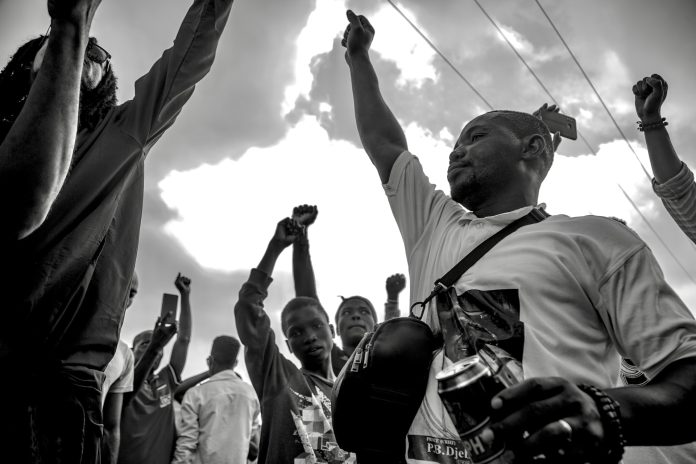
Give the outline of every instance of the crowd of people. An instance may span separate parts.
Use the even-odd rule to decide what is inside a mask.
[[[259,261],[240,290],[234,309],[237,337],[223,333],[212,340],[207,370],[182,381],[191,335],[191,279],[179,273],[175,279],[180,309],[161,314],[152,329],[136,334],[131,346],[120,339],[121,324],[140,287],[135,267],[142,210],[144,161],[151,148],[173,124],[199,81],[209,72],[234,0],[194,0],[172,45],[136,84],[134,99],[118,105],[110,54],[89,33],[100,0],[49,0],[50,32],[21,45],[0,74],[0,195],[7,207],[0,230],[4,317],[0,330],[0,367],[13,380],[0,382],[4,402],[0,431],[3,455],[15,463],[126,464],[442,463],[477,462],[438,393],[438,374],[478,349],[514,364],[524,377],[490,398],[490,421],[475,432],[482,443],[504,442],[507,452],[492,462],[645,463],[696,463],[696,431],[687,425],[696,405],[696,320],[667,282],[649,248],[634,231],[612,217],[549,215],[537,198],[561,139],[535,114],[503,110],[482,114],[465,125],[449,157],[450,196],[434,188],[408,146],[404,131],[382,97],[369,52],[375,30],[367,19],[348,10],[343,44],[352,85],[356,124],[364,148],[377,171],[405,245],[412,306],[429,296],[434,282],[489,238],[530,213],[538,217],[485,251],[446,291],[448,296],[423,302],[421,316],[439,342],[417,410],[400,446],[371,454],[359,448],[342,450],[331,419],[335,380],[370,359],[360,343],[381,319],[371,300],[359,295],[343,297],[332,316],[319,300],[309,244],[309,230],[319,215],[316,205],[300,205],[278,223]],[[661,111],[669,86],[656,74],[636,82],[632,91],[654,174],[653,188],[684,233],[696,243],[696,185],[692,171],[676,156]],[[280,311],[281,335],[274,332],[265,304],[277,258],[291,245],[295,295]],[[399,295],[406,287],[405,275],[388,276],[383,321],[400,319]],[[364,420],[392,430],[391,417],[366,416]],[[250,385],[235,371],[242,348]],[[174,339],[168,364],[160,368],[164,347]],[[280,353],[283,338],[294,361]],[[411,341],[394,339],[394,347]]]

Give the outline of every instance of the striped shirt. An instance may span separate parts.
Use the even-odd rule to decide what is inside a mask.
[[[665,207],[677,224],[688,237],[696,244],[696,185],[692,171],[682,161],[682,166],[679,172],[672,178],[661,184],[659,184],[654,178],[652,182],[654,191],[662,200]]]

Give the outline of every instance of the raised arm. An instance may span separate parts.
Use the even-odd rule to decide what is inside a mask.
[[[134,368],[133,391],[124,395],[123,406],[125,408],[133,397],[139,390],[152,370],[155,363],[166,345],[177,332],[177,327],[173,314],[169,314],[162,320],[158,319],[146,350],[136,364]]]
[[[383,99],[380,89],[377,76],[369,56],[369,50],[375,31],[367,19],[348,10],[347,15],[349,23],[345,31],[342,43],[346,48],[345,57],[350,69],[356,122],[361,141],[366,151],[377,170],[382,183],[387,183],[393,165],[401,152],[408,149],[405,135],[399,123]]]
[[[636,83],[633,87],[636,110],[644,133],[650,161],[654,175],[653,186],[654,190],[662,200],[666,209],[681,229],[696,244],[696,185],[693,174],[686,165],[678,157],[672,144],[664,121],[661,115],[661,107],[667,95],[668,85],[661,76],[654,74],[650,77],[646,77]]]
[[[25,103],[11,127],[0,143],[0,195],[3,220],[0,229],[0,240],[19,240],[30,234],[42,224],[60,190],[67,175],[73,154],[77,131],[80,89],[84,57],[93,17],[101,0],[62,0],[48,2],[48,11],[51,18],[51,29],[45,49],[41,50],[43,61],[34,79],[34,68],[25,78],[33,80]],[[42,58],[37,55],[38,60],[32,58],[31,63],[38,65]],[[28,49],[25,53],[36,54],[37,50]],[[10,92],[9,88],[1,88],[1,92]]]
[[[654,74],[650,77],[646,77],[636,83],[633,87],[636,111],[644,130],[645,139],[651,164],[655,178],[658,183],[663,183],[672,178],[678,173],[681,167],[681,163],[673,147],[666,127],[662,124],[661,107],[667,95],[668,87],[667,82],[658,75]]]
[[[385,321],[390,319],[400,317],[399,300],[399,294],[405,289],[406,283],[406,279],[404,274],[395,274],[387,277],[386,284],[387,300],[385,304],[385,312],[384,319]]]
[[[316,206],[304,205],[293,208],[293,214],[292,218],[301,228],[297,238],[293,244],[293,258],[292,260],[295,291],[296,296],[305,296],[317,299],[316,282],[313,267],[309,250],[308,231],[309,226],[314,223],[318,214],[318,210]]]
[[[191,336],[192,324],[191,309],[190,302],[191,280],[179,273],[175,280],[175,285],[180,294],[180,310],[178,334],[172,349],[170,360],[170,364],[178,376],[180,377],[186,362],[187,354]]]
[[[125,112],[123,123],[124,130],[144,147],[148,150],[175,121],[185,104],[192,95],[196,85],[210,70],[213,64],[220,38],[229,16],[233,0],[195,0],[182,22],[172,47],[164,51],[161,57],[144,76],[136,81],[134,99],[123,105]]]

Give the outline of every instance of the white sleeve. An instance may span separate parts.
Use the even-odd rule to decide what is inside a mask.
[[[427,226],[432,226],[435,222],[439,222],[444,214],[461,214],[462,208],[444,193],[431,184],[418,159],[409,152],[405,151],[397,159],[392,168],[388,182],[383,186],[395,219],[400,230],[408,258],[425,231]]]
[[[606,318],[605,323],[620,353],[634,362],[649,378],[653,378],[670,363],[684,358],[696,356],[696,322],[690,311],[665,280],[662,271],[650,250],[645,246],[634,253],[619,266],[601,283],[600,292],[603,303],[600,313]]]
[[[190,389],[184,396],[181,407],[181,426],[177,440],[174,456],[171,464],[189,464],[193,462],[193,458],[198,445],[199,434],[197,389]]]

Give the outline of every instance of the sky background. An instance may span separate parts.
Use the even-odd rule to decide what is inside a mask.
[[[318,204],[319,216],[309,233],[320,299],[332,317],[342,295],[361,294],[371,299],[382,319],[386,276],[407,270],[402,243],[375,170],[361,147],[355,126],[349,77],[340,42],[344,28],[346,7],[369,17],[376,31],[372,55],[385,99],[406,130],[410,150],[419,157],[432,182],[448,192],[445,175],[448,155],[463,125],[488,108],[438,55],[418,36],[386,0],[236,0],[218,49],[216,62],[176,122],[153,149],[146,162],[145,199],[137,267],[141,292],[126,315],[121,337],[130,345],[136,333],[154,326],[163,292],[177,293],[173,283],[178,271],[192,278],[193,334],[185,376],[204,370],[212,339],[219,334],[236,334],[233,311],[239,288],[259,261],[278,222],[300,204]],[[696,248],[677,228],[653,193],[648,179],[534,0],[483,0],[479,1],[560,104],[563,112],[577,118],[578,128],[598,155],[594,156],[581,141],[563,140],[540,196],[549,212],[573,215],[595,214],[622,217],[650,245],[668,280],[693,312],[696,304]],[[669,94],[662,112],[679,156],[691,166],[696,166],[696,94],[693,87],[696,74],[696,3],[692,0],[583,0],[540,1],[600,93],[643,164],[650,170],[642,134],[637,131],[631,86],[644,76],[659,72],[669,82]],[[494,107],[532,112],[549,98],[472,0],[402,0],[397,3]],[[191,2],[187,0],[103,0],[91,32],[113,56],[112,65],[119,80],[119,102],[133,98],[133,84],[171,43]],[[0,59],[4,64],[21,43],[44,32],[49,23],[45,0],[0,0]],[[279,259],[266,307],[279,335],[279,310],[293,295],[290,249]],[[665,248],[617,187],[621,185],[670,249]],[[401,296],[402,313],[408,308],[408,288]]]

